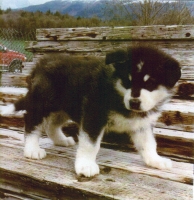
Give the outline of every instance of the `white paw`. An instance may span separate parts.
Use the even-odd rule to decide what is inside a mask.
[[[82,175],[86,177],[91,177],[96,175],[99,174],[100,170],[99,171],[99,166],[97,165],[95,161],[92,161],[88,159],[80,158],[76,160],[75,165],[75,170],[78,176],[79,174],[79,176]]]
[[[54,144],[60,146],[72,146],[76,144],[76,143],[73,138],[74,137],[67,137],[62,140],[56,141],[55,140]]]
[[[45,150],[40,148],[40,147],[36,148],[32,148],[34,149],[30,148],[25,148],[24,151],[24,156],[31,159],[41,159],[45,157],[46,157],[46,152]]]
[[[172,167],[172,161],[170,159],[164,158],[158,155],[159,156],[156,156],[148,158],[145,159],[145,163],[149,166],[160,169],[171,169]]]

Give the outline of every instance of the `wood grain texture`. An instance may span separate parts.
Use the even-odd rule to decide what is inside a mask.
[[[176,199],[184,200],[188,200],[192,199],[192,171],[192,165],[190,164],[178,162],[173,162],[173,170],[159,170],[151,168],[145,166],[140,157],[140,156],[133,153],[127,153],[101,148],[97,160],[100,165],[101,170],[101,174],[91,179],[80,179],[75,175],[74,168],[74,160],[76,147],[69,148],[53,146],[50,140],[46,138],[42,138],[40,142],[41,147],[45,148],[48,154],[46,158],[42,160],[30,160],[23,157],[23,137],[20,133],[1,129],[0,132],[0,171],[2,175],[0,178],[1,183],[0,188],[3,189],[13,189],[17,192],[20,188],[20,194],[40,196],[47,198],[58,197],[62,199],[68,198],[73,199],[85,199],[89,198],[98,199],[135,199],[153,199],[157,196],[159,200],[168,199],[173,199],[176,193]]]
[[[194,39],[194,25],[180,26],[175,25],[173,26],[167,26],[161,25],[159,26],[143,26],[109,27],[104,27],[82,28],[69,28],[41,29],[37,29],[36,36],[37,40],[52,40],[56,41],[61,40],[165,40],[170,40],[175,39],[181,40]]]
[[[129,46],[136,45],[140,45],[138,44],[145,45],[152,45],[164,51],[179,61],[182,66],[194,66],[194,59],[193,61],[194,56],[193,53],[194,47],[193,45],[194,41],[182,41],[184,42],[176,41],[164,41],[166,40],[160,41],[140,41],[142,42],[134,41],[122,41],[118,40],[120,41],[39,41],[32,44],[27,45],[26,49],[36,54],[40,53],[40,57],[41,56],[46,53],[55,53],[53,52],[60,53],[67,53],[72,55],[74,54],[78,55],[82,55],[89,56],[87,55],[101,56],[105,56],[106,53],[112,51],[113,49],[124,48],[131,47]]]

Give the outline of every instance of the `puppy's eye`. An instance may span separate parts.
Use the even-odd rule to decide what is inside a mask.
[[[132,82],[132,77],[130,73],[128,77],[130,82],[131,80]]]
[[[150,75],[146,74],[148,75],[145,75],[143,79],[145,82],[149,80],[150,79]]]
[[[155,79],[151,78],[149,78],[145,83],[145,89],[150,90],[148,91],[152,91],[157,88],[157,83]]]
[[[122,85],[126,88],[131,88],[131,81],[129,77],[128,78],[123,76]]]

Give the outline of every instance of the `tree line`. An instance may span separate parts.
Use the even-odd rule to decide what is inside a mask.
[[[53,13],[49,10],[44,13],[40,11],[33,12],[21,11],[15,11],[10,9],[4,10],[0,9],[0,30],[6,29],[10,29],[15,30],[14,37],[22,38],[26,37],[30,34],[30,39],[35,39],[35,33],[37,28],[55,28],[88,27],[111,26],[130,26],[157,25],[177,25],[194,24],[194,16],[192,16],[191,10],[183,2],[182,4],[180,0],[174,3],[161,3],[161,1],[146,0],[137,3],[129,4],[130,0],[114,0],[110,1],[106,1],[106,6],[102,10],[104,18],[100,18],[96,16],[90,18],[69,16],[69,14],[62,14],[57,11]]]
[[[12,11],[10,8],[9,10],[3,11],[1,9],[0,20],[0,28],[3,32],[3,29],[10,29],[15,30],[14,36],[19,38],[22,37],[22,38],[26,36],[26,37],[30,35],[33,39],[35,39],[35,35],[36,29],[41,28],[51,28],[82,27],[87,27],[100,26],[106,24],[96,17],[90,18],[90,19],[78,17],[74,17],[67,14],[62,14],[58,12],[53,13],[49,10],[45,13],[44,13],[40,11],[33,12],[21,11]]]

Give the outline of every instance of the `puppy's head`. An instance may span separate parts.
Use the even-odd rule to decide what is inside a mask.
[[[168,55],[161,51],[155,48],[147,46],[138,46],[136,47],[131,47],[125,50],[118,50],[111,52],[106,55],[106,64],[111,64],[115,67],[116,83],[115,87],[118,92],[123,96],[123,99],[126,109],[131,110],[138,112],[146,112],[154,108],[163,102],[170,97],[170,93],[171,89],[176,83],[179,79],[181,75],[180,67],[178,62],[174,59]]]

